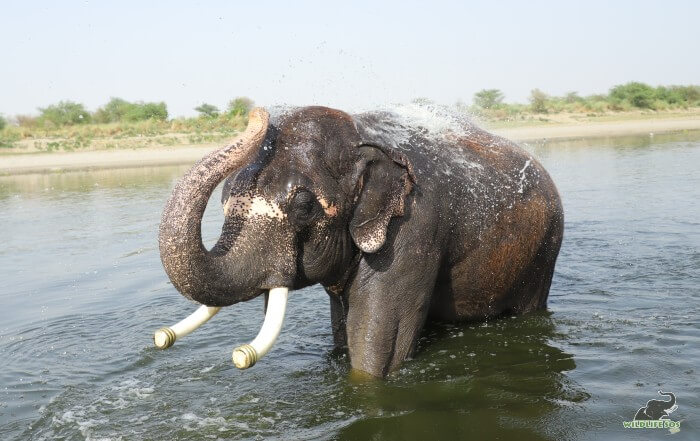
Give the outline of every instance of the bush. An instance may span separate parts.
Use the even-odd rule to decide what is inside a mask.
[[[247,116],[251,109],[253,108],[254,102],[250,99],[246,97],[237,97],[230,101],[228,105],[228,113],[233,116]]]
[[[55,126],[60,126],[80,124],[84,124],[90,122],[91,117],[89,113],[82,104],[69,101],[62,101],[57,104],[51,105],[45,108],[39,108],[40,114],[39,121],[43,124],[49,123]]]
[[[672,86],[666,87],[660,86],[657,87],[655,97],[659,100],[672,105],[685,107],[692,106],[696,106],[700,104],[700,86]]]
[[[529,100],[531,104],[531,108],[533,112],[538,113],[547,113],[547,100],[548,96],[540,90],[536,88],[532,90]]]
[[[206,103],[204,103],[199,106],[194,108],[194,110],[200,113],[200,116],[210,117],[214,117],[218,115],[219,114],[219,110],[216,106]]]
[[[675,104],[677,105],[682,103],[685,101],[679,90],[672,88],[667,88],[662,86],[656,87],[655,96],[657,101],[661,101],[670,104]]]
[[[119,122],[124,120],[126,115],[134,105],[123,99],[113,97],[106,105],[100,108],[95,112],[94,117],[95,121],[103,123]]]
[[[613,87],[610,91],[609,97],[612,103],[617,106],[626,101],[631,105],[638,108],[647,108],[652,109],[656,98],[656,92],[654,88],[646,84],[638,82],[631,82],[626,84]]]
[[[680,95],[685,102],[692,106],[696,106],[700,105],[700,86],[696,85],[692,85],[690,86],[670,86],[670,89],[674,91]]]
[[[156,103],[145,103],[141,102],[133,103],[127,101],[120,98],[112,98],[107,104],[96,111],[94,115],[95,121],[103,123],[122,122],[132,122],[150,120],[165,121],[168,116],[167,107],[164,102]]]
[[[501,104],[502,104],[504,97],[503,93],[497,89],[484,89],[474,94],[473,99],[474,105],[475,105],[483,109],[490,109],[495,108]]]
[[[168,116],[167,106],[163,101],[158,103],[134,103],[127,113],[124,116],[123,121],[132,122],[150,120],[165,121]]]
[[[6,119],[0,115],[0,130],[2,130],[6,127],[7,123]]]

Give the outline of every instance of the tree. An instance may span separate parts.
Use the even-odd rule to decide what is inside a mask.
[[[229,102],[228,106],[228,110],[229,114],[236,116],[247,116],[249,112],[253,107],[254,103],[250,98],[244,97],[237,97]]]
[[[474,94],[473,99],[474,104],[479,107],[483,109],[491,109],[496,107],[501,104],[504,98],[503,94],[500,90],[496,89],[484,89]]]
[[[532,111],[539,113],[547,113],[547,102],[548,96],[544,92],[537,88],[536,88],[531,91],[531,96],[530,94],[529,100],[531,104]]]
[[[213,117],[217,116],[219,114],[219,110],[216,106],[206,103],[204,103],[199,106],[194,108],[194,110],[200,113],[200,116]]]
[[[4,129],[6,127],[7,123],[6,119],[0,115],[0,130]]]
[[[48,122],[57,126],[70,125],[88,123],[90,120],[90,113],[85,109],[83,104],[67,101],[62,101],[57,104],[51,105],[45,108],[39,108],[40,114],[39,118],[43,124],[44,123]]]

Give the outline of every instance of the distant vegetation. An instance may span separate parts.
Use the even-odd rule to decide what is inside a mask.
[[[100,108],[92,115],[95,122],[100,123],[134,122],[150,120],[161,121],[167,120],[168,116],[167,105],[163,102],[138,102],[134,103],[118,98],[112,98],[106,105]]]
[[[248,113],[255,103],[247,97],[237,97],[229,101],[225,111],[207,102],[194,108],[199,116],[187,118],[170,118],[165,102],[131,102],[115,97],[92,113],[83,104],[70,101],[63,101],[38,109],[38,115],[16,115],[10,118],[0,116],[0,147],[18,147],[25,149],[46,151],[85,148],[122,148],[152,145],[176,145],[220,142],[246,127]],[[698,110],[700,106],[700,86],[651,86],[637,81],[612,87],[607,94],[581,96],[576,92],[570,92],[562,96],[553,96],[539,89],[532,89],[528,103],[506,103],[504,93],[498,89],[485,89],[474,94],[472,106],[458,104],[455,108],[474,114],[488,121],[548,120],[552,114],[573,115],[577,118],[592,117],[619,112],[646,112]],[[425,98],[417,98],[416,103],[431,102]]]
[[[216,106],[204,103],[194,109],[199,113],[199,117],[168,119],[169,115],[165,102],[130,102],[120,98],[111,98],[109,102],[92,113],[86,110],[83,104],[70,101],[64,101],[39,109],[39,115],[17,115],[9,121],[0,117],[0,147],[13,147],[21,140],[26,147],[28,142],[36,150],[71,150],[88,147],[103,148],[119,148],[158,145],[196,144],[221,141],[245,128],[248,113],[255,104],[250,98],[238,97],[230,101],[227,111],[222,113]]]
[[[233,116],[247,116],[249,112],[253,107],[254,103],[252,100],[246,97],[237,97],[229,102],[228,107],[228,113]]]
[[[218,116],[219,112],[219,110],[217,107],[207,103],[203,103],[203,104],[199,106],[194,108],[195,111],[199,112],[200,116],[210,117],[214,117]]]
[[[471,111],[484,117],[494,119],[513,119],[535,115],[564,113],[599,114],[615,112],[680,110],[700,107],[700,86],[696,85],[684,86],[665,86],[653,87],[643,83],[632,82],[622,85],[618,85],[611,88],[608,94],[601,94],[582,97],[576,92],[570,92],[562,96],[551,96],[539,89],[532,89],[528,104],[503,103],[503,93],[497,89],[485,89],[474,94]]]

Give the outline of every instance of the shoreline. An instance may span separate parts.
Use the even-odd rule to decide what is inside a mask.
[[[147,147],[132,149],[79,151],[43,153],[16,153],[0,154],[0,175],[10,175],[97,169],[126,168],[165,165],[185,165],[194,163],[209,152],[225,144],[224,142],[217,144],[187,145],[172,147]],[[490,128],[488,121],[480,124],[491,132],[518,142],[559,141],[641,135],[649,135],[676,132],[700,130],[700,117],[694,116],[689,118],[621,120],[615,121],[533,125],[529,126]]]
[[[555,124],[515,127],[507,127],[491,129],[492,132],[504,137],[520,142],[529,142],[547,140],[562,141],[583,138],[588,138],[592,139],[610,137],[642,135],[650,135],[674,132],[700,130],[700,116],[695,116],[690,118],[656,119],[645,119],[610,121]]]
[[[221,146],[217,145],[187,145],[176,147],[147,147],[135,149],[100,150],[42,153],[23,153],[0,155],[0,176],[39,173],[104,169],[133,168],[153,166],[178,165],[192,164],[211,151]]]

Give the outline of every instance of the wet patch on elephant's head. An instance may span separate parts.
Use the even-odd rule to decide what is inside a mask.
[[[281,125],[276,147],[280,155],[277,161],[290,160],[303,171],[309,172],[320,171],[331,171],[342,174],[348,171],[351,166],[353,157],[356,153],[354,147],[360,142],[360,138],[351,115],[338,110],[322,107],[308,107],[289,115]]]

